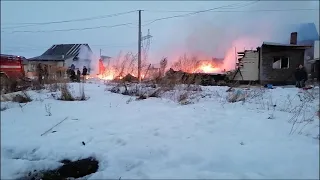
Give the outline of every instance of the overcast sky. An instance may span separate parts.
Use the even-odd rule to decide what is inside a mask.
[[[1,53],[13,54],[31,57],[40,55],[53,44],[74,43],[88,43],[97,55],[101,47],[103,55],[116,56],[121,51],[130,51],[137,52],[137,30],[138,16],[137,12],[119,16],[85,21],[33,26],[13,29],[7,27],[19,26],[23,23],[36,23],[77,19],[99,16],[141,9],[145,10],[142,14],[142,25],[154,19],[170,16],[185,14],[189,12],[162,12],[166,11],[195,11],[208,9],[237,3],[242,5],[232,6],[233,9],[219,9],[215,11],[250,11],[248,12],[207,12],[185,17],[162,20],[142,27],[142,32],[145,36],[149,28],[152,36],[149,53],[151,61],[157,61],[164,56],[171,56],[190,51],[198,52],[213,56],[223,57],[226,51],[233,46],[243,46],[256,48],[263,41],[272,40],[276,41],[278,37],[274,31],[285,28],[286,24],[315,22],[319,33],[319,11],[262,11],[258,12],[255,10],[278,10],[319,8],[319,1],[262,1],[255,3],[251,1],[179,1],[175,2],[165,1],[121,1],[117,2],[101,1],[92,2],[88,1],[37,1],[31,2],[25,1],[19,2],[1,1]],[[83,28],[102,26],[111,26],[125,23],[135,23],[131,25],[111,28],[103,28],[78,31],[24,33],[20,32],[12,33],[12,31],[30,31]]]

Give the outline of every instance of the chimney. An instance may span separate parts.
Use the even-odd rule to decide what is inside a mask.
[[[292,45],[296,45],[297,43],[297,32],[292,32],[290,38],[290,44]]]

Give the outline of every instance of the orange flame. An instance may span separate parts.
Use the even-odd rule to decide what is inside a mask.
[[[220,68],[216,67],[215,68],[212,64],[208,63],[205,63],[207,64],[202,64],[198,67],[197,67],[195,72],[210,73],[216,73],[221,71]]]

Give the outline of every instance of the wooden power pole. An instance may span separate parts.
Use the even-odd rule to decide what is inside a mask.
[[[141,81],[141,11],[143,10],[138,10],[139,14],[139,20],[138,35],[138,78],[140,84]]]

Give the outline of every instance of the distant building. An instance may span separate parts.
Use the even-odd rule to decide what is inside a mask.
[[[39,63],[43,64],[48,65],[48,69],[50,73],[51,72],[58,70],[65,70],[73,64],[76,68],[82,68],[84,66],[90,67],[91,58],[93,53],[91,49],[88,44],[55,44],[57,45],[53,45],[42,54],[42,55],[28,59],[26,72],[35,72],[37,64]]]

